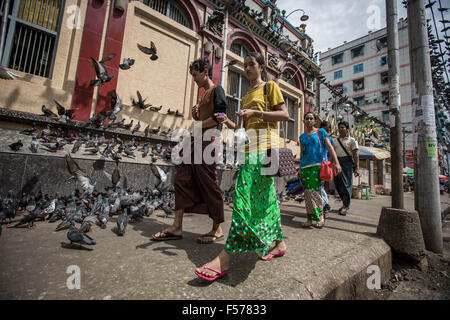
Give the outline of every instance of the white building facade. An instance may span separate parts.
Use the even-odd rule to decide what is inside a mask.
[[[389,105],[388,62],[387,39],[387,30],[384,28],[370,33],[366,36],[347,42],[336,48],[329,48],[326,52],[320,53],[320,60],[321,74],[334,86],[342,87],[344,94],[364,111],[389,124]],[[398,22],[399,34],[399,56],[400,72],[401,120],[406,132],[412,131],[412,116],[410,64],[407,20],[402,18]],[[324,115],[327,109],[331,115],[335,115],[336,110],[331,107],[335,101],[327,87],[321,85],[319,93],[320,97],[317,101],[316,110],[320,107],[320,114]],[[413,148],[413,134],[405,133],[405,149],[408,162],[410,162]],[[338,114],[342,115],[345,120],[349,120],[350,125],[354,125],[355,121],[352,115],[345,112],[341,105],[338,105]]]

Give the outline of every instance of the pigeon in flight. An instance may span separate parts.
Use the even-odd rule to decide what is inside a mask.
[[[150,43],[150,48],[148,47],[143,46],[139,44],[137,44],[138,48],[144,53],[150,55],[150,59],[154,61],[158,59],[157,53],[157,49],[152,40]]]
[[[44,115],[50,117],[55,117],[56,119],[57,115],[49,109],[44,105],[42,105],[41,109]]]
[[[95,189],[96,183],[96,182],[92,183],[90,179],[79,166],[72,158],[69,153],[65,157],[67,167],[71,175],[74,176],[81,185],[83,190],[84,190],[85,194],[89,195],[93,193]]]
[[[99,61],[98,61],[91,57],[91,61],[96,73],[97,79],[93,80],[90,82],[90,86],[97,86],[110,81],[114,76],[115,75],[108,75],[107,72],[106,68],[104,67],[104,63],[114,58],[116,54],[112,54],[108,56]]]
[[[54,101],[57,107],[58,113],[58,115],[63,116],[65,115],[68,119],[72,119],[73,117],[73,113],[74,113],[76,109],[65,109],[60,103],[55,100]]]
[[[117,115],[123,108],[123,106],[120,99],[117,94],[115,90],[112,92],[111,99],[111,104],[112,110],[108,111],[106,113],[109,119],[113,121],[116,120]]]
[[[134,64],[135,60],[131,58],[124,58],[122,64],[119,64],[120,69],[125,70],[126,70],[130,69],[133,64]]]
[[[150,104],[145,104],[146,99],[142,99],[142,97],[139,91],[137,91],[138,101],[135,101],[133,97],[132,101],[132,105],[135,106],[137,106],[144,110],[150,107],[152,105]]]

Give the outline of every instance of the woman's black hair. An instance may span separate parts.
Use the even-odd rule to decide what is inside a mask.
[[[311,111],[307,112],[304,114],[304,119],[306,119],[306,117],[308,114],[312,114],[314,118],[315,121],[317,118],[315,113]]]
[[[324,120],[324,122],[323,120],[320,126],[320,128],[327,128],[331,125],[330,124],[328,121]]]
[[[266,66],[264,57],[261,53],[257,52],[249,52],[246,56],[245,58],[251,56],[249,57],[253,57],[260,66],[264,66],[264,68],[261,73],[261,79],[264,81],[268,81],[268,76],[265,67]]]
[[[340,125],[344,125],[347,129],[348,131],[349,127],[349,123],[346,121],[340,121],[338,124],[338,128]]]
[[[208,70],[208,74],[209,78],[212,78],[212,66],[209,61],[208,58],[204,57],[206,58],[201,58],[194,61],[190,64],[189,69],[190,74],[192,75],[192,71],[195,70],[201,72],[202,72],[206,69]]]

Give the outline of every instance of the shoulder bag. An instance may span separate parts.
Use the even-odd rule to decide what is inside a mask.
[[[340,145],[344,151],[347,155],[347,156],[351,158],[352,164],[352,171],[354,172],[356,168],[353,158],[348,152],[347,150],[341,142],[339,138],[339,136],[337,139]]]
[[[293,155],[292,150],[286,147],[286,139],[284,139],[284,148],[271,148],[267,150],[267,157],[275,161],[278,165],[278,171],[274,174],[280,177],[296,174],[298,169],[295,164],[295,159]],[[267,110],[268,101],[267,96],[267,82],[264,86],[264,99]],[[272,173],[268,172],[265,170],[261,170],[261,175],[275,175]],[[282,130],[284,133],[284,128],[283,121],[279,121],[281,122]],[[270,167],[270,163],[263,165],[264,168]]]
[[[322,152],[322,158],[320,174],[320,179],[323,181],[331,181],[333,178],[334,173],[335,175],[334,167],[333,163],[329,161],[325,161],[324,154],[321,144],[319,135],[319,131],[318,129],[317,134],[320,148]]]

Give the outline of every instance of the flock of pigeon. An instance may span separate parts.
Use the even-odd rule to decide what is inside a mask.
[[[10,190],[5,198],[0,200],[0,234],[1,236],[2,224],[6,224],[8,228],[27,227],[32,229],[37,221],[44,221],[50,223],[58,222],[54,231],[68,230],[67,237],[71,243],[63,243],[63,247],[85,249],[82,245],[92,245],[96,242],[87,234],[95,224],[104,230],[112,216],[117,215],[117,226],[114,230],[117,235],[124,236],[128,222],[140,222],[144,216],[149,216],[157,209],[162,209],[167,217],[173,213],[172,209],[174,205],[174,192],[165,184],[168,175],[157,165],[151,164],[151,170],[159,180],[158,184],[153,190],[149,188],[134,191],[129,188],[120,186],[120,172],[117,165],[111,176],[111,186],[106,187],[104,192],[99,192],[95,189],[96,183],[91,180],[68,153],[65,157],[67,169],[82,191],[78,188],[68,196],[61,196],[57,195],[51,196],[47,194],[43,195],[41,191],[34,193],[17,196],[15,191]],[[19,220],[14,220],[18,212],[27,213]]]

